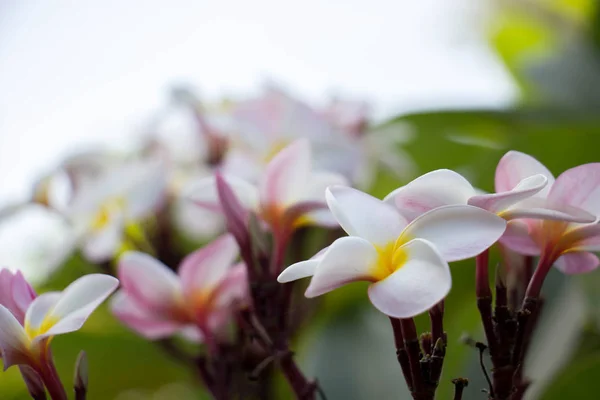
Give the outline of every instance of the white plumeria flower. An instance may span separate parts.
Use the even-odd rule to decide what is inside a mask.
[[[552,207],[542,200],[549,189],[547,175],[539,173],[524,177],[509,187],[505,185],[496,193],[482,194],[477,190],[461,175],[453,171],[445,169],[440,169],[424,174],[406,185],[395,190],[385,197],[384,201],[398,208],[400,212],[411,220],[428,211],[441,206],[457,204],[469,204],[490,211],[507,220],[522,218],[534,218],[581,222],[589,221],[590,215],[582,210]],[[497,172],[497,180],[504,175]]]
[[[122,243],[124,229],[126,225],[135,222],[148,215],[158,207],[163,196],[166,183],[165,169],[162,162],[154,160],[131,162],[107,172],[95,182],[79,190],[71,205],[68,214],[82,243],[81,245],[84,256],[92,262],[101,262],[110,260],[115,254]]]
[[[289,266],[278,278],[278,282],[288,282],[309,276],[313,278],[305,294],[308,297],[315,297],[354,281],[367,281],[372,282],[368,292],[372,304],[383,313],[395,318],[408,318],[426,311],[445,297],[452,286],[448,262],[474,257],[496,242],[505,230],[506,222],[495,215],[479,208],[459,205],[442,207],[424,214],[410,223],[394,208],[378,199],[352,188],[336,186],[327,189],[326,194],[328,206],[339,224],[351,236],[338,239],[326,250],[312,259]]]
[[[45,364],[49,362],[48,346],[54,336],[75,331],[81,328],[90,315],[117,287],[119,283],[116,278],[101,274],[91,274],[78,279],[72,283],[62,292],[49,292],[36,297],[29,305],[25,313],[24,324],[20,323],[16,316],[4,305],[0,305],[0,345],[5,370],[13,365],[28,365],[44,377]]]
[[[311,163],[311,149],[308,140],[297,140],[281,151],[272,159],[257,186],[237,177],[228,175],[224,177],[242,205],[248,210],[255,212],[277,232],[287,234],[297,226],[309,224],[328,226],[337,226],[337,222],[327,210],[324,195],[326,187],[335,184],[345,184],[345,179],[340,175],[323,171],[313,171]],[[210,177],[195,182],[187,189],[188,197],[201,207],[214,210],[221,210],[215,177]]]

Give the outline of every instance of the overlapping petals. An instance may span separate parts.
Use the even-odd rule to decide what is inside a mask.
[[[596,268],[599,264],[597,257],[588,251],[596,251],[600,242],[600,230],[597,225],[600,214],[600,163],[591,163],[572,168],[566,171],[555,180],[550,176],[551,185],[537,195],[536,201],[546,204],[557,213],[579,216],[569,220],[536,220],[528,218],[511,223],[506,234],[502,239],[502,243],[513,250],[525,254],[543,256],[546,262],[553,263],[564,273],[572,274],[587,272]],[[525,176],[529,173],[541,171],[550,174],[544,166],[532,157],[522,153],[512,151],[503,157],[497,170],[496,185],[502,187],[512,184],[516,178],[504,176],[509,173],[519,177]]]
[[[20,324],[24,324],[25,314],[32,301],[36,298],[36,294],[32,287],[25,279],[22,273],[18,271],[14,273],[4,267],[3,269],[0,269],[0,304],[9,310],[13,314]]]
[[[369,195],[348,187],[335,186],[327,189],[327,202],[332,213],[342,227],[350,236],[336,240],[330,247],[311,259],[288,267],[277,279],[281,282],[287,282],[312,275],[312,280],[306,292],[307,297],[318,296],[351,282],[363,280],[373,282],[369,289],[369,299],[379,310],[392,317],[406,318],[423,312],[445,297],[451,287],[451,278],[447,262],[475,256],[496,242],[505,230],[506,222],[494,214],[472,206],[460,205],[441,207],[424,214],[410,223],[391,206]]]
[[[122,282],[122,290],[118,292],[112,303],[113,313],[124,323],[143,336],[153,340],[179,333],[192,340],[200,340],[207,335],[215,335],[231,317],[236,308],[245,306],[248,301],[248,285],[245,265],[233,263],[238,255],[238,248],[232,235],[226,234],[204,247],[190,254],[182,261],[177,274],[159,261],[148,255],[137,252],[126,252],[119,261],[119,276]]]

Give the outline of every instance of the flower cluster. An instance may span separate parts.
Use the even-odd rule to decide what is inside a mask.
[[[192,369],[215,399],[259,396],[259,390],[239,381],[251,376],[259,388],[270,383],[268,367],[272,362],[281,370],[297,399],[315,399],[319,387],[297,367],[288,343],[309,316],[292,306],[298,279],[311,278],[304,295],[313,299],[355,281],[369,281],[368,298],[375,308],[391,319],[398,360],[414,399],[434,399],[448,342],[443,327],[444,300],[452,288],[451,262],[474,258],[477,300],[494,370],[490,390],[502,400],[527,388],[522,366],[545,278],[552,265],[568,275],[596,270],[600,261],[593,253],[600,250],[600,163],[587,164],[568,170],[555,179],[548,169],[529,155],[510,150],[496,168],[495,193],[483,193],[457,172],[445,169],[428,172],[379,199],[358,189],[367,186],[374,157],[401,174],[407,160],[395,157],[398,134],[392,138],[369,131],[364,104],[336,102],[324,110],[313,109],[272,88],[262,97],[210,109],[187,91],[176,91],[172,111],[191,117],[193,145],[173,146],[169,125],[161,119],[141,148],[124,158],[97,153],[72,157],[36,186],[34,201],[62,216],[72,228],[75,248],[101,273],[82,276],[63,291],[37,295],[22,274],[0,269],[0,348],[5,369],[17,364],[34,399],[48,391],[53,399],[67,398],[54,366],[49,344],[54,336],[80,329],[92,312],[120,286],[110,301],[111,313],[130,330],[160,346]],[[496,244],[503,254],[540,259],[534,272],[523,275],[510,307],[506,303],[505,282],[497,282],[496,309],[492,309],[492,292],[489,286],[488,250]],[[303,252],[308,234],[326,228],[330,233],[316,237],[322,250],[309,259]],[[418,337],[413,317],[429,312],[432,331]],[[55,189],[61,178],[69,190],[59,197]],[[506,257],[501,268],[517,269]],[[75,387],[84,399],[86,383]]]

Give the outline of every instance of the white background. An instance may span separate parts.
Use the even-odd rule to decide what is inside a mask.
[[[443,107],[499,107],[514,102],[516,95],[515,87],[485,42],[485,27],[489,20],[485,2],[478,0],[405,0],[283,1],[279,0],[225,1],[180,0],[174,1],[32,1],[5,0],[0,2],[0,205],[26,197],[34,178],[55,164],[69,151],[83,144],[100,142],[118,144],[140,129],[153,112],[163,106],[168,87],[179,82],[191,82],[208,98],[254,92],[267,78],[279,82],[303,98],[312,101],[322,101],[333,93],[371,100],[378,119],[405,111]]]

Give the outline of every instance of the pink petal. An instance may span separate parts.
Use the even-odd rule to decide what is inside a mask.
[[[540,255],[540,247],[533,239],[531,235],[533,229],[535,229],[536,224],[540,224],[542,221],[524,220],[512,220],[508,223],[504,234],[500,239],[501,244],[513,251],[525,255]]]
[[[411,221],[420,215],[435,208],[446,205],[467,204],[468,199],[475,195],[475,191],[471,184],[461,175],[453,171],[445,169],[440,169],[422,175],[406,185],[395,190],[384,198],[384,202],[393,205],[398,208],[401,214]]]
[[[398,241],[407,242],[416,238],[424,239],[434,244],[436,248],[442,255],[446,261],[455,261],[474,257],[490,247],[502,236],[506,227],[506,221],[492,213],[476,207],[465,205],[453,205],[438,208],[423,214],[408,225]]]
[[[479,195],[471,197],[468,202],[469,205],[476,206],[497,214],[505,211],[515,204],[528,198],[537,193],[545,187],[547,183],[547,178],[543,175],[538,174],[521,180],[514,188],[508,191],[499,193]]]
[[[25,279],[21,271],[17,271],[14,276],[11,289],[12,297],[16,305],[24,314],[31,303],[36,297],[36,294],[34,290],[31,286]]]
[[[184,197],[190,200],[200,207],[213,211],[220,212],[222,208],[216,180],[216,176],[212,176],[199,179],[192,182],[184,189]],[[259,201],[257,188],[252,184],[235,176],[229,175],[222,175],[222,177],[230,188],[241,205],[248,210],[257,210]]]
[[[153,314],[150,310],[138,304],[134,299],[130,297],[123,291],[119,291],[112,299],[111,304],[111,308],[114,315],[122,322],[130,328],[146,338],[152,340],[168,337],[173,335],[182,328],[182,324],[178,322],[169,320],[162,319],[160,315]]]
[[[179,268],[179,275],[182,283],[185,296],[190,296],[197,291],[201,291],[213,288],[221,282],[229,272],[231,267],[239,252],[238,246],[234,238],[231,234],[225,234],[204,247],[197,250],[186,257],[181,264]]]
[[[294,203],[301,199],[309,180],[311,165],[311,154],[310,145],[307,140],[297,140],[279,152],[271,161],[268,165],[259,186],[260,200],[263,207],[275,206],[284,207]]]
[[[220,204],[225,218],[227,229],[235,238],[240,246],[245,247],[250,245],[249,222],[249,215],[248,211],[240,202],[239,198],[235,193],[233,189],[218,171],[215,175],[216,187]],[[258,210],[258,204],[255,209]]]
[[[548,180],[547,186],[535,195],[544,198],[547,196],[554,182],[554,177],[550,171],[542,164],[532,156],[516,151],[509,151],[500,160],[496,169],[495,180],[495,191],[498,193],[510,191],[514,188],[524,179],[534,175],[540,174],[546,177]]]
[[[553,185],[549,195],[549,200],[553,203],[560,205],[565,204],[580,208],[593,214],[598,217],[600,214],[600,163],[590,163],[569,169],[561,174]]]
[[[214,296],[214,306],[218,308],[228,308],[235,304],[238,306],[244,306],[248,304],[249,300],[249,287],[246,264],[239,263],[229,269],[227,276],[215,290]]]
[[[36,296],[35,293],[20,271],[13,274],[9,269],[0,269],[0,304],[10,310],[20,323],[23,323],[26,311],[30,304]]]
[[[433,245],[425,240],[416,239],[409,242],[402,247],[407,253],[408,259],[400,268],[386,278],[371,285],[368,292],[370,300],[377,309],[389,316],[397,318],[409,318],[425,312],[444,298],[448,293],[451,287],[451,277],[449,267],[440,254]]]
[[[182,295],[182,290],[179,278],[173,271],[159,261],[149,255],[139,252],[127,252],[119,259],[118,270],[118,276],[124,291],[136,301],[139,305],[143,305],[149,309],[158,312],[167,312],[178,304]]]
[[[595,254],[588,252],[571,252],[563,255],[556,260],[555,265],[561,272],[568,274],[580,274],[589,272],[596,269],[600,263],[600,261]]]
[[[5,307],[0,304],[0,349],[2,356],[4,367],[4,371],[13,365],[18,365],[29,364],[30,358],[28,347],[29,347],[29,340],[23,328],[11,312]]]
[[[334,186],[327,189],[326,196],[328,205],[332,213],[341,226],[349,235],[361,237],[376,245],[383,246],[397,239],[407,223],[406,219],[394,208],[378,199],[358,190],[349,187],[339,186]]]
[[[373,281],[372,268],[378,258],[378,254],[373,245],[364,239],[357,237],[343,237],[333,242],[316,269],[310,284],[305,293],[306,297],[315,297],[331,291],[348,283],[362,280]]]

